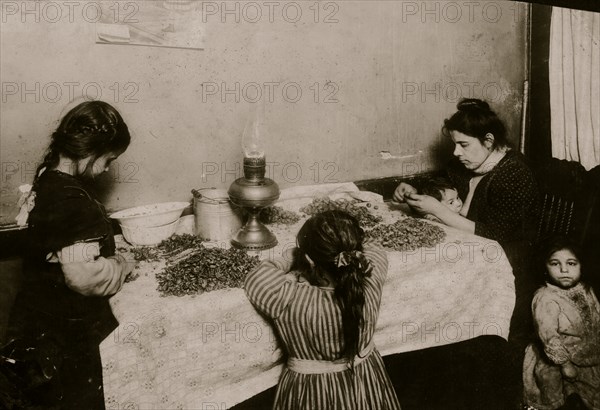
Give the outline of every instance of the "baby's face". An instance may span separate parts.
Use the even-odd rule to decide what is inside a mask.
[[[457,213],[461,210],[463,204],[461,199],[458,196],[458,192],[454,189],[445,189],[442,198],[441,202],[445,205],[450,209]]]

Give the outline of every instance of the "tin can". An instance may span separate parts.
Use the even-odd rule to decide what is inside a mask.
[[[230,241],[232,236],[239,230],[242,224],[241,210],[230,203],[227,191],[213,188],[204,188],[206,189],[192,190],[194,197],[194,202],[195,234],[203,239],[213,241]]]

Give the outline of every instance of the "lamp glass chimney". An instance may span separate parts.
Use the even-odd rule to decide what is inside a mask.
[[[256,107],[255,107],[252,114],[247,122],[243,132],[242,143],[244,154],[246,158],[261,158],[265,156],[265,149],[262,140],[262,134],[264,131],[264,107],[260,104]]]

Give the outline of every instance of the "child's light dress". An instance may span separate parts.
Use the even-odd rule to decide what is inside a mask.
[[[529,345],[525,353],[523,373],[524,391],[526,403],[539,409],[555,409],[563,405],[570,394],[577,393],[590,409],[600,410],[600,305],[592,289],[580,283],[572,288],[565,290],[550,283],[536,292],[532,305],[533,316],[540,342]],[[562,376],[560,365],[568,361],[572,362],[578,372],[574,379],[568,380]]]

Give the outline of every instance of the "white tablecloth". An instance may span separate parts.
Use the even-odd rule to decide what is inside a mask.
[[[156,289],[155,273],[164,267],[164,262],[142,262],[137,269],[138,279],[125,285],[121,291],[111,299],[111,305],[120,325],[101,345],[106,406],[110,409],[134,408],[143,409],[221,409],[228,408],[276,384],[282,368],[282,352],[267,321],[256,312],[241,289],[228,289],[195,296],[175,297],[161,297]],[[436,247],[407,252],[388,252],[390,269],[384,290],[380,315],[375,336],[375,343],[382,355],[405,352],[467,340],[482,335],[497,335],[507,338],[514,301],[514,282],[511,268],[501,248],[496,242],[445,227],[447,239]],[[295,234],[304,221],[292,226],[270,226],[279,239],[278,246],[260,254],[261,258],[280,256],[284,250],[295,245]],[[387,209],[391,205],[380,203],[374,212],[382,215],[386,224],[403,217],[402,212]],[[181,219],[179,233],[193,230],[193,215]],[[288,202],[283,206],[289,209],[298,206],[298,202]]]

